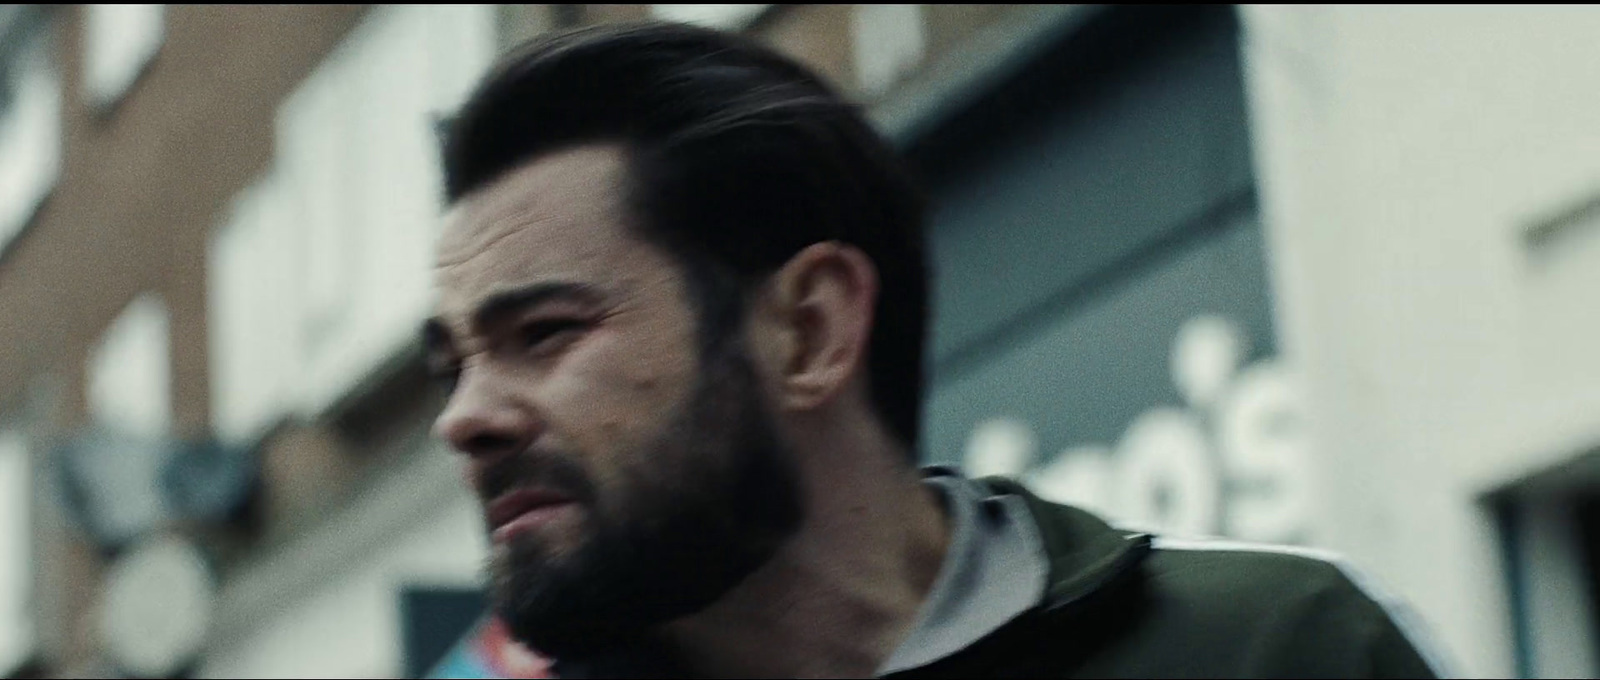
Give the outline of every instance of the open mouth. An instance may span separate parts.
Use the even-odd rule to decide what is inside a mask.
[[[486,512],[492,540],[496,543],[507,541],[518,535],[558,520],[576,509],[576,504],[571,496],[543,489],[518,489],[503,494],[489,504]]]

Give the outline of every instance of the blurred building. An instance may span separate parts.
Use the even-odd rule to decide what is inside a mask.
[[[423,674],[481,615],[482,522],[453,460],[426,431],[441,401],[421,379],[415,328],[430,307],[428,264],[440,206],[434,130],[499,52],[551,28],[656,16],[747,31],[812,65],[857,99],[924,175],[939,207],[931,234],[937,278],[924,459],[1024,477],[1044,494],[1092,507],[1126,524],[1339,550],[1409,602],[1465,675],[1563,676],[1600,674],[1595,553],[1600,537],[1600,169],[1599,13],[1585,9],[1160,8],[992,5],[18,6],[0,9],[0,504],[0,676],[386,677]]]

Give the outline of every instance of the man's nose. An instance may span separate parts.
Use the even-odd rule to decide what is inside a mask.
[[[537,437],[542,425],[529,404],[522,403],[505,382],[474,368],[463,369],[456,387],[434,425],[435,435],[443,439],[454,449],[480,462],[485,463],[525,450]]]

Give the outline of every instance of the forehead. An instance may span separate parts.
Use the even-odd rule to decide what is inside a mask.
[[[478,301],[504,289],[548,282],[585,283],[602,292],[628,289],[669,274],[671,266],[662,254],[629,232],[622,200],[627,158],[618,146],[591,145],[551,154],[515,170],[485,188],[467,196],[447,215],[437,250],[434,270],[441,317],[462,314]]]

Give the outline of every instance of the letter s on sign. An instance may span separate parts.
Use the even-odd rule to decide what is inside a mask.
[[[1220,453],[1232,485],[1226,509],[1226,525],[1229,535],[1248,540],[1289,543],[1303,540],[1310,508],[1309,437],[1303,400],[1291,373],[1278,360],[1266,359],[1243,370],[1215,412]]]

